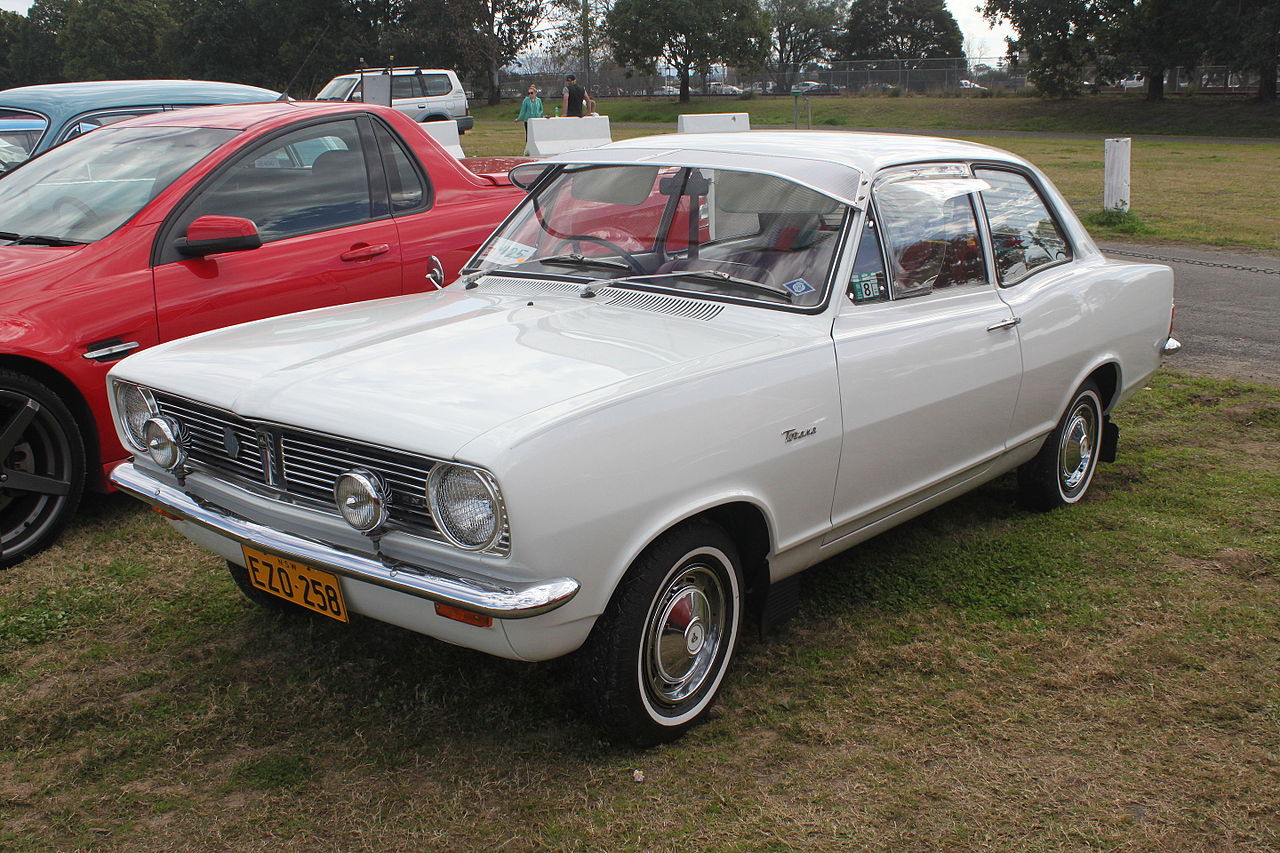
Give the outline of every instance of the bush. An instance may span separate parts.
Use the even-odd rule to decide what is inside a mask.
[[[1106,209],[1083,215],[1082,220],[1087,227],[1117,233],[1131,235],[1152,234],[1152,228],[1144,223],[1138,215],[1130,210],[1112,209]]]

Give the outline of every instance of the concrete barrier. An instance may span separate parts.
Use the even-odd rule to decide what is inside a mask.
[[[603,145],[612,141],[610,125],[608,116],[536,118],[528,120],[528,137],[525,150],[526,156],[546,156]]]
[[[421,122],[420,126],[440,144],[446,151],[457,159],[461,159],[466,156],[461,146],[457,123],[450,120],[448,121],[437,121]]]
[[[682,114],[678,116],[678,133],[686,133],[721,132],[732,131],[750,131],[749,113],[739,113],[705,114]]]

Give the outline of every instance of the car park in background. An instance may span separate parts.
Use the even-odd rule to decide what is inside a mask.
[[[425,69],[418,66],[382,69],[369,69],[335,77],[316,95],[316,101],[364,101],[365,78],[379,76],[390,76],[390,105],[416,121],[425,122],[455,120],[460,134],[473,128],[474,120],[470,113],[468,99],[455,72],[445,69]]]
[[[816,96],[819,95],[836,95],[840,92],[839,88],[829,83],[816,82],[812,81],[804,81],[794,85],[791,90],[792,95]]]
[[[445,152],[416,124],[386,107],[277,101],[265,104],[198,108],[126,120],[53,149],[0,179],[0,342],[0,565],[8,565],[47,545],[73,512],[84,486],[104,485],[106,470],[127,456],[110,426],[104,376],[114,361],[164,340],[280,313],[432,289],[450,280],[523,194],[502,175],[477,175]]]
[[[1171,337],[1173,276],[1166,266],[1108,261],[1043,173],[1008,152],[967,142],[890,134],[747,132],[637,138],[523,165],[511,177],[531,195],[478,251],[461,279],[442,291],[267,320],[168,344],[122,361],[110,374],[119,436],[137,455],[111,475],[119,487],[157,506],[184,533],[222,556],[244,594],[268,608],[316,613],[343,621],[358,613],[497,656],[536,661],[573,653],[583,704],[612,735],[646,744],[673,739],[705,715],[721,687],[750,611],[766,623],[795,608],[794,574],[1014,468],[1025,503],[1046,510],[1083,500],[1099,463],[1114,459],[1119,436],[1109,414],[1143,386],[1178,343]]]
[[[983,86],[973,82],[973,81],[963,79],[959,81],[959,88],[963,90],[976,91],[989,91],[988,87]]]
[[[256,87],[221,82],[184,80],[123,80],[49,84],[16,88],[0,91],[0,141],[19,145],[32,157],[90,130],[136,116],[194,106],[275,101],[283,97],[280,93]]]

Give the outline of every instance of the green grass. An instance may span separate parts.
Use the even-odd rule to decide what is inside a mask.
[[[799,618],[763,642],[750,636],[726,687],[721,714],[676,744],[644,752],[608,746],[581,718],[566,661],[522,665],[455,648],[378,623],[275,617],[241,599],[219,559],[174,536],[159,518],[121,496],[91,499],[85,514],[56,548],[0,576],[0,848],[25,850],[324,849],[698,850],[1273,850],[1280,844],[1275,766],[1280,752],[1280,481],[1280,389],[1165,372],[1119,410],[1121,457],[1100,471],[1089,500],[1066,511],[1036,515],[1015,508],[1011,477],[1002,478],[806,572]]]
[[[1138,96],[1101,95],[1061,101],[1036,98],[880,97],[816,97],[809,99],[814,123],[860,128],[910,129],[929,132],[999,130],[1077,134],[1260,137],[1280,140],[1280,104],[1264,104],[1244,99],[1210,96],[1170,98],[1153,104]],[[766,97],[748,98],[697,97],[682,105],[673,97],[600,99],[597,108],[614,122],[674,124],[680,113],[750,112],[753,126],[792,125],[795,109],[792,97]],[[479,121],[514,120],[519,105],[512,101],[495,107],[483,106],[473,111]]]

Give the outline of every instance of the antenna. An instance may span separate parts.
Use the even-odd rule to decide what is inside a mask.
[[[327,33],[330,24],[326,22],[324,27],[309,51],[300,64],[292,77],[282,92],[281,100],[289,99],[288,91],[296,81],[302,70],[311,57],[321,41]]]

